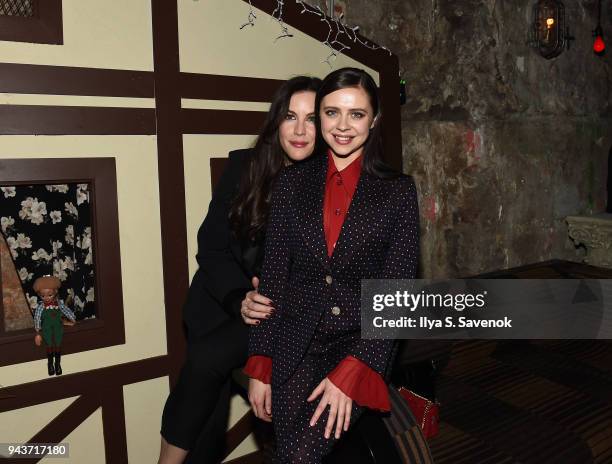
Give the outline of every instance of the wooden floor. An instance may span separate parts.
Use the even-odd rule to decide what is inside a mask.
[[[453,347],[450,360],[441,373],[437,383],[438,398],[441,403],[441,433],[429,442],[436,464],[468,464],[560,463],[565,464],[612,463],[612,344],[610,340],[586,340],[502,341],[460,341]],[[514,269],[490,273],[478,277],[501,278],[612,278],[612,271],[579,264],[559,261],[552,261]]]

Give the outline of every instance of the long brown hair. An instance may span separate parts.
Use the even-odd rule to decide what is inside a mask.
[[[263,233],[268,216],[271,193],[271,188],[281,169],[286,163],[287,156],[280,144],[279,135],[279,127],[287,115],[291,98],[295,93],[307,91],[317,92],[321,84],[321,79],[304,76],[297,76],[283,83],[273,97],[270,108],[251,155],[248,160],[241,177],[238,192],[230,209],[229,218],[234,233],[241,238],[255,239],[259,234]]]

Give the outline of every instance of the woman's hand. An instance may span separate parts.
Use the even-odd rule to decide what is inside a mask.
[[[249,381],[248,395],[249,401],[256,417],[267,422],[272,422],[271,386],[256,379],[250,378]]]
[[[40,346],[42,342],[42,336],[40,334],[36,334],[34,339],[35,343],[36,346]]]
[[[269,318],[272,314],[274,310],[271,300],[260,294],[257,291],[259,284],[259,279],[253,276],[252,283],[255,289],[247,293],[245,299],[242,301],[240,313],[245,323],[251,325],[258,325],[261,319]]]
[[[317,422],[327,406],[329,404],[329,414],[327,423],[324,434],[325,438],[329,438],[335,427],[335,438],[339,439],[343,430],[348,431],[350,421],[352,406],[352,399],[346,395],[326,377],[313,391],[306,401],[314,401],[318,396],[323,395],[310,421],[310,426],[314,426]]]

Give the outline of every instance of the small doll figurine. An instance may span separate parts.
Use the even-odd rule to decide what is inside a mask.
[[[68,325],[74,325],[76,319],[74,314],[70,309],[66,307],[63,301],[57,298],[58,293],[61,283],[58,278],[50,276],[45,276],[36,279],[33,285],[35,291],[41,299],[36,308],[34,316],[34,327],[36,331],[35,340],[35,345],[40,346],[43,339],[46,345],[48,364],[48,375],[61,375],[62,371],[60,363],[61,357],[61,346],[63,335],[63,324]],[[62,315],[66,317],[70,322],[66,321],[62,322]]]

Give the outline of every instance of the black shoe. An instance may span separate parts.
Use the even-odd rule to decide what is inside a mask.
[[[62,374],[61,363],[60,365],[61,357],[61,353],[55,353],[55,375],[60,375]]]
[[[49,354],[47,355],[48,363],[48,375],[51,376],[55,374],[55,372],[53,360],[53,354]]]

